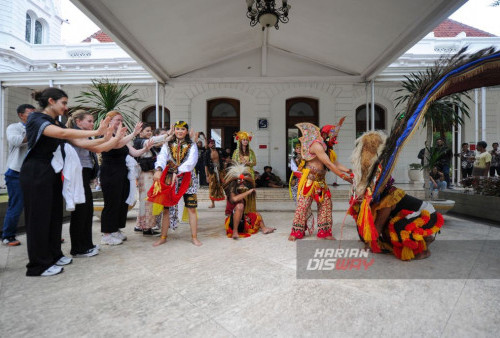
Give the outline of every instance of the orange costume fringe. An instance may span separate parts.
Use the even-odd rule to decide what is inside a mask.
[[[240,238],[244,238],[249,237],[254,234],[258,232],[262,223],[262,219],[261,215],[257,212],[250,212],[243,215],[238,228],[238,233]],[[233,234],[233,216],[232,214],[226,217],[225,224],[226,234],[228,238],[231,238]]]

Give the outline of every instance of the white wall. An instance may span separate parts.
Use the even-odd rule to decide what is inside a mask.
[[[355,111],[358,106],[366,103],[365,85],[339,84],[321,82],[289,83],[190,83],[182,82],[172,84],[166,87],[165,107],[171,111],[171,121],[183,119],[188,122],[193,130],[207,132],[207,100],[224,97],[240,100],[241,113],[240,128],[254,134],[251,146],[257,157],[257,170],[262,171],[265,165],[271,165],[273,169],[282,179],[286,179],[285,108],[286,100],[293,97],[310,97],[318,100],[320,125],[337,123],[341,116],[347,116],[338,138],[337,152],[341,163],[350,167],[350,157],[355,141]],[[407,171],[409,163],[419,162],[416,155],[424,145],[425,137],[425,129],[422,124],[400,155],[393,176],[398,183],[408,182]],[[490,148],[493,141],[499,141],[500,127],[500,88],[487,88],[487,141]],[[396,85],[384,84],[375,85],[375,102],[386,110],[386,132],[390,132],[395,117],[401,110],[394,107]],[[16,119],[15,109],[20,103],[32,102],[29,96],[30,90],[26,88],[8,88],[6,98],[7,124]],[[138,89],[138,96],[145,101],[134,105],[133,109],[138,117],[145,108],[155,104],[155,85],[134,85],[132,89]],[[466,119],[466,124],[463,129],[463,141],[474,142],[474,103],[470,101],[471,119]],[[70,105],[76,104],[74,97],[87,87],[73,86],[64,86],[61,88],[68,93]],[[257,130],[257,118],[269,118],[269,130]],[[259,145],[266,145],[268,149],[259,149]],[[332,182],[332,176],[327,176],[328,183]]]

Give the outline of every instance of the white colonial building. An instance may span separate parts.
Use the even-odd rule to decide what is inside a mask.
[[[339,135],[338,151],[340,161],[349,165],[349,158],[357,134],[366,130],[366,106],[374,103],[375,128],[390,132],[394,119],[399,112],[395,107],[396,92],[405,75],[426,68],[442,55],[455,52],[467,44],[472,51],[489,46],[500,48],[500,38],[454,21],[446,20],[414,46],[383,70],[373,76],[372,81],[329,63],[317,61],[322,57],[306,56],[267,44],[268,32],[263,33],[264,43],[258,48],[252,48],[217,59],[209,59],[193,68],[171,73],[168,81],[161,82],[128,54],[107,35],[100,31],[81,44],[61,45],[61,27],[63,23],[58,0],[0,0],[0,90],[1,170],[5,170],[6,149],[5,128],[9,124],[17,121],[16,108],[21,103],[33,103],[30,97],[32,90],[52,86],[60,87],[68,93],[70,100],[85,90],[91,79],[106,78],[133,84],[143,102],[137,103],[134,108],[138,119],[156,124],[157,110],[165,112],[157,123],[164,124],[180,119],[188,121],[193,129],[217,137],[221,147],[233,147],[232,134],[241,129],[255,134],[251,144],[258,158],[257,171],[270,164],[281,178],[285,178],[289,148],[287,140],[297,134],[294,123],[305,119],[319,125],[336,122],[343,116],[348,116]],[[471,117],[460,131],[460,137],[454,139],[473,143],[485,139],[489,144],[500,139],[500,87],[491,87],[471,93],[476,102],[470,102]],[[407,169],[409,163],[418,162],[416,155],[424,144],[425,134],[423,128],[406,147],[394,175],[397,182],[408,182]],[[176,55],[174,50],[170,54],[173,64],[184,55]],[[190,33],[181,29],[177,36]]]

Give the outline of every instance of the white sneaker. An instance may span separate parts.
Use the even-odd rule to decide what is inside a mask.
[[[42,273],[41,276],[51,276],[56,275],[62,272],[63,272],[63,268],[61,266],[53,265]]]
[[[73,255],[73,257],[78,258],[90,257],[95,256],[99,254],[99,250],[98,249],[94,247],[94,248],[87,250],[87,252],[80,254]]]
[[[99,244],[95,244],[97,245],[94,245],[93,249],[95,249],[99,251],[101,248]]]
[[[127,240],[127,236],[122,232],[119,229],[117,232],[111,233],[112,236],[121,240],[121,241],[125,241]]]
[[[103,234],[102,238],[101,239],[101,244],[106,245],[119,245],[123,243],[124,242],[120,239],[115,237],[111,234]]]
[[[54,265],[61,266],[67,265],[72,263],[72,258],[66,257],[67,256],[62,256]]]

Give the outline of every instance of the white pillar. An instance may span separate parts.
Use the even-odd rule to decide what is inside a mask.
[[[165,128],[165,123],[164,119],[165,113],[165,100],[166,92],[165,83],[163,86],[162,104],[161,128]]]
[[[475,144],[477,147],[478,139],[478,131],[479,127],[478,114],[478,103],[479,105],[478,98],[478,89],[476,89],[474,90],[475,100],[475,113],[474,117],[475,125]]]
[[[269,30],[269,28],[267,28],[263,30],[263,34],[261,54],[261,75],[263,76],[267,76],[267,45]]]
[[[455,174],[457,170],[455,152],[456,147],[455,144],[455,133],[456,131],[455,124],[452,124],[452,161],[453,171],[452,169],[450,180],[450,184],[454,184],[455,183],[454,179],[456,175],[457,174]]]
[[[156,120],[156,127],[154,128],[159,128],[160,124],[159,109],[159,85],[158,81],[156,81],[155,96],[155,102],[156,110],[155,108]]]
[[[375,96],[374,89],[374,80],[372,80],[371,83],[371,130],[374,131],[375,129],[375,99],[374,94]]]
[[[368,83],[367,81],[365,85],[366,99],[365,111],[366,115],[366,131],[369,131],[370,129],[370,123],[369,125],[370,117],[369,99],[368,90]]]
[[[459,150],[459,154],[461,154],[462,144],[462,125],[459,123],[457,127],[457,145]],[[458,169],[457,174],[457,182],[460,182],[462,175],[461,162],[461,158],[459,155],[458,159],[458,163],[457,168]],[[458,108],[458,114],[461,119],[462,117],[462,113],[460,108]]]
[[[486,127],[486,88],[482,86],[481,91],[481,114],[482,112],[481,121],[482,128],[481,135],[481,140],[487,142]]]

